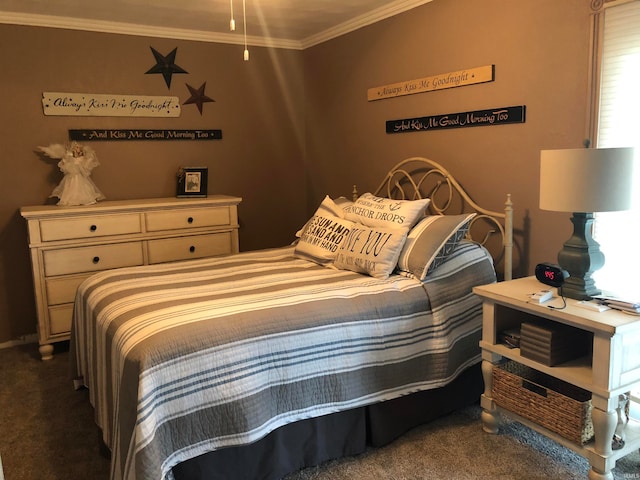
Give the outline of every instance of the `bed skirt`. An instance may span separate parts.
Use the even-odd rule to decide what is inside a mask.
[[[290,473],[334,459],[363,453],[368,446],[380,447],[391,442],[412,428],[448,414],[478,401],[483,390],[483,382],[479,363],[465,371],[445,387],[421,392],[368,406],[311,419],[299,421],[279,428],[255,443],[239,447],[231,447],[208,453],[186,461],[173,468],[175,480],[221,480],[238,479],[273,480],[280,479]]]

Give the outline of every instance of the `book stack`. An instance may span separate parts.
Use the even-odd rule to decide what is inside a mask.
[[[501,331],[498,336],[498,340],[509,348],[520,348],[520,328],[513,328]]]
[[[634,314],[640,314],[640,302],[630,301],[619,298],[612,297],[608,296],[601,295],[593,297],[601,304],[605,305],[611,308],[623,311]]]
[[[554,322],[542,323],[524,322],[521,327],[520,355],[548,366],[554,366],[582,356],[588,353],[590,337],[589,332]]]

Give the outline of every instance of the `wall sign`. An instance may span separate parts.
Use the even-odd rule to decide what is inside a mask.
[[[372,101],[387,98],[438,90],[494,81],[495,77],[495,65],[488,65],[470,69],[451,72],[441,74],[369,89],[367,95],[368,101]]]
[[[488,126],[517,123],[525,123],[526,118],[526,106],[523,105],[482,110],[405,119],[391,120],[386,122],[386,133],[401,133],[406,132],[471,127],[478,126]]]
[[[107,116],[130,117],[180,117],[181,107],[177,96],[156,96],[134,95],[44,92],[43,91],[42,99],[43,110],[45,115],[60,116]]]
[[[94,129],[92,130],[69,130],[69,139],[77,141],[131,141],[152,140],[156,141],[161,140],[188,140],[192,141],[215,140],[222,140],[222,130],[152,130],[130,129]]]

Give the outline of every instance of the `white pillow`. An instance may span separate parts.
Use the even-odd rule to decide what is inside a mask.
[[[358,224],[354,224],[347,237],[341,244],[334,262],[334,266],[340,269],[369,274],[374,277],[385,279],[392,273],[397,264],[398,258],[406,239],[407,231],[403,229],[392,229],[377,227],[370,227]]]
[[[430,199],[413,200],[400,200],[378,197],[370,193],[364,193],[351,205],[347,205],[344,209],[346,214],[345,217],[349,220],[373,227],[399,228],[408,230],[416,224],[426,213],[426,209],[430,202]]]
[[[314,216],[319,213],[324,214],[330,214],[337,217],[341,218],[345,218],[344,206],[352,203],[344,197],[338,197],[335,201],[331,199],[328,195],[326,195],[317,210]],[[309,222],[308,220],[303,227],[296,232],[296,237],[300,237]]]
[[[476,213],[455,215],[437,215],[429,216],[419,222],[409,233],[403,249],[398,260],[398,267],[401,272],[423,281],[428,274],[444,262],[448,256],[465,236],[468,230],[470,221],[475,217]]]
[[[340,245],[350,232],[354,224],[349,221],[334,215],[324,206],[326,201],[330,197],[326,197],[318,209],[302,230],[300,237],[294,249],[294,253],[297,257],[312,261],[321,264],[327,264],[332,262],[335,258]]]
[[[341,215],[344,219],[345,213],[345,209],[351,206],[354,202],[350,200],[343,196],[342,196],[334,198],[333,200],[335,204],[335,205],[341,209]]]

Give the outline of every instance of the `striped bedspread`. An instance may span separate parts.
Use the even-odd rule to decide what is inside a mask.
[[[283,424],[394,398],[408,393],[444,386],[468,366],[478,362],[482,307],[470,287],[495,281],[491,260],[483,248],[464,241],[454,254],[423,283],[395,274],[385,281],[360,274],[320,266],[293,256],[293,247],[242,253],[226,257],[121,269],[98,273],[82,283],[77,293],[72,331],[71,354],[75,374],[89,388],[97,422],[112,453],[112,479],[171,479],[171,468],[181,461],[226,446],[252,443]]]

